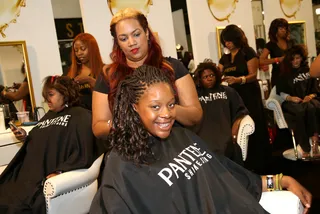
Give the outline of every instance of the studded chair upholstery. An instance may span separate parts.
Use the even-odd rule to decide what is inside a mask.
[[[97,179],[100,171],[100,166],[102,162],[104,155],[101,155],[92,165],[89,169],[80,169],[67,172],[58,175],[50,178],[45,181],[44,186],[43,192],[45,197],[47,214],[61,214],[65,213],[72,214],[81,214],[88,213],[94,196],[96,193],[98,187],[98,183]]]
[[[242,151],[242,156],[244,161],[246,160],[247,156],[248,145],[249,135],[251,135],[255,130],[255,126],[254,122],[250,116],[248,115],[247,115],[243,117],[240,123],[237,138],[237,142],[239,145]]]

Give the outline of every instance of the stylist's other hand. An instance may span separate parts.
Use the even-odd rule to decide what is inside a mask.
[[[281,186],[291,192],[298,196],[304,207],[304,214],[308,213],[311,206],[312,200],[312,196],[310,192],[306,189],[298,182],[293,178],[289,176],[283,176],[283,177],[281,181]]]
[[[21,128],[16,129],[12,128],[11,129],[14,134],[16,138],[17,139],[22,142],[24,142],[27,136],[27,134],[25,130]]]

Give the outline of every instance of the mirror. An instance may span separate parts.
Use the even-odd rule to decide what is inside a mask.
[[[0,104],[9,104],[13,108],[15,107],[16,111],[29,111],[30,115],[33,113],[35,105],[34,95],[33,91],[32,82],[29,66],[28,56],[25,41],[14,41],[10,42],[0,42],[0,89],[1,93],[0,100]],[[13,107],[12,102],[14,105]]]

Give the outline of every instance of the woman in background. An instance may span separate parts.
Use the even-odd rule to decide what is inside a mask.
[[[310,78],[309,68],[307,60],[307,52],[304,46],[299,45],[295,45],[287,51],[286,55],[283,61],[280,65],[280,70],[281,72],[278,81],[276,85],[277,89],[277,93],[281,95],[285,100],[282,104],[282,108],[284,113],[285,118],[290,128],[294,130],[296,139],[302,149],[302,159],[309,158],[311,154],[314,156],[320,157],[318,146],[319,137],[318,136],[320,132],[320,121],[319,82],[314,78]],[[310,148],[309,137],[313,140]]]
[[[260,88],[257,80],[258,60],[256,53],[251,47],[249,47],[247,39],[243,31],[237,25],[229,25],[221,32],[221,43],[231,52],[228,54],[224,54],[219,61],[219,69],[223,72],[224,76],[222,81],[227,82],[229,86],[233,88],[238,92],[250,114],[249,114],[255,123],[255,132],[249,136],[248,150],[248,154],[245,166],[249,169],[256,171],[258,173],[263,174],[266,167],[271,156],[271,146],[269,143],[269,137],[266,119],[264,113]]]
[[[72,78],[79,84],[80,88],[81,101],[81,105],[85,108],[92,110],[92,91],[94,87],[96,82],[96,78],[101,71],[102,71],[103,63],[98,45],[95,39],[91,34],[85,33],[80,33],[73,39],[71,58],[72,63],[69,71],[67,75]]]
[[[176,107],[177,111],[177,121],[183,125],[193,125],[199,122],[202,116],[202,111],[201,106],[197,98],[196,90],[192,79],[187,70],[182,63],[175,59],[163,57],[161,48],[151,30],[148,24],[146,17],[140,12],[131,8],[127,8],[116,13],[111,20],[110,27],[111,35],[114,37],[113,50],[110,56],[113,61],[111,64],[104,67],[102,75],[99,76],[93,94],[93,122],[92,126],[95,136],[102,138],[107,136],[112,126],[112,111],[117,87],[119,82],[129,75],[138,67],[144,64],[151,65],[161,69],[174,82],[178,92],[179,101]]]
[[[206,142],[211,151],[224,155],[239,164],[243,166],[242,152],[240,147],[237,143],[237,137],[240,123],[243,117],[249,113],[238,93],[231,87],[221,85],[221,74],[220,72],[214,63],[206,62],[208,63],[200,63],[196,69],[194,78],[197,86],[198,97],[203,110],[203,117],[201,123],[193,127],[191,129]]]
[[[272,64],[272,70],[271,83],[272,87],[276,85],[280,72],[279,67],[279,63],[284,59],[285,51],[291,47],[293,42],[289,40],[289,26],[288,21],[282,18],[279,18],[272,21],[269,30],[269,37],[270,41],[267,43],[260,56],[260,65],[267,65]],[[270,59],[268,59],[269,54],[270,55]]]
[[[89,168],[102,151],[96,145],[96,141],[91,129],[91,112],[79,106],[79,86],[73,80],[68,77],[49,76],[45,79],[42,94],[47,103],[50,110],[27,135],[25,130],[21,128],[12,130],[18,140],[24,142],[21,148],[0,176],[0,213],[5,214],[22,213],[27,214],[42,213],[46,213],[45,200],[43,193],[43,182],[47,179],[67,171],[83,168]]]
[[[27,76],[26,77],[25,63],[22,63],[21,70],[21,72],[25,77],[22,83],[14,83],[12,88],[16,89],[13,91],[2,90],[1,95],[5,100],[16,101],[22,100],[23,104],[23,109],[19,109],[19,111],[29,111],[30,114],[32,112],[32,108],[30,95]]]

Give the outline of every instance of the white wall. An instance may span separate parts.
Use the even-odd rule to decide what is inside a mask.
[[[192,45],[195,62],[197,64],[202,61],[206,58],[211,58],[214,62],[218,63],[218,54],[216,32],[216,26],[226,26],[232,24],[240,25],[247,37],[249,42],[249,45],[255,49],[255,42],[253,22],[252,18],[251,1],[247,0],[242,0],[236,3],[236,10],[232,14],[229,19],[230,22],[226,21],[221,22],[215,19],[212,15],[209,8],[206,0],[187,0],[187,4],[190,28],[192,41]]]
[[[310,0],[305,0],[301,1],[301,6],[299,11],[297,12],[295,17],[291,18],[287,18],[283,13],[280,6],[279,0],[263,0],[263,6],[265,14],[265,19],[264,19],[266,30],[267,34],[268,33],[269,27],[272,21],[277,18],[283,18],[289,21],[306,21],[306,29],[307,45],[310,58],[312,56],[316,56],[315,36],[314,31],[315,33],[313,15],[312,1]]]
[[[185,24],[184,20],[183,9],[182,9],[172,12],[172,17],[173,21],[175,38],[176,44],[179,44],[183,46],[184,48],[184,52],[189,50],[188,45],[186,34]]]
[[[81,16],[81,12],[80,7],[79,0],[51,0],[53,10],[54,18],[80,18]]]
[[[21,13],[15,24],[11,24],[6,30],[6,38],[0,38],[0,41],[7,41],[24,40],[26,41],[29,59],[30,68],[35,96],[36,105],[42,105],[41,101],[42,101],[41,93],[42,87],[42,81],[46,76],[56,74],[61,74],[62,72],[57,40],[51,3],[51,0],[33,0],[31,1],[26,1],[26,7],[21,9]]]
[[[112,16],[109,10],[106,0],[95,0],[95,4],[88,0],[80,0],[80,4],[83,22],[85,31],[93,35],[96,39],[99,45],[102,57],[105,63],[110,63],[110,59],[109,55],[111,52],[113,43],[113,39],[110,33],[109,27]],[[162,48],[164,56],[171,56],[176,57],[175,42],[173,25],[171,9],[170,0],[153,0],[153,5],[149,6],[150,11],[147,17],[149,24],[153,31],[157,32],[160,39],[160,44]]]

